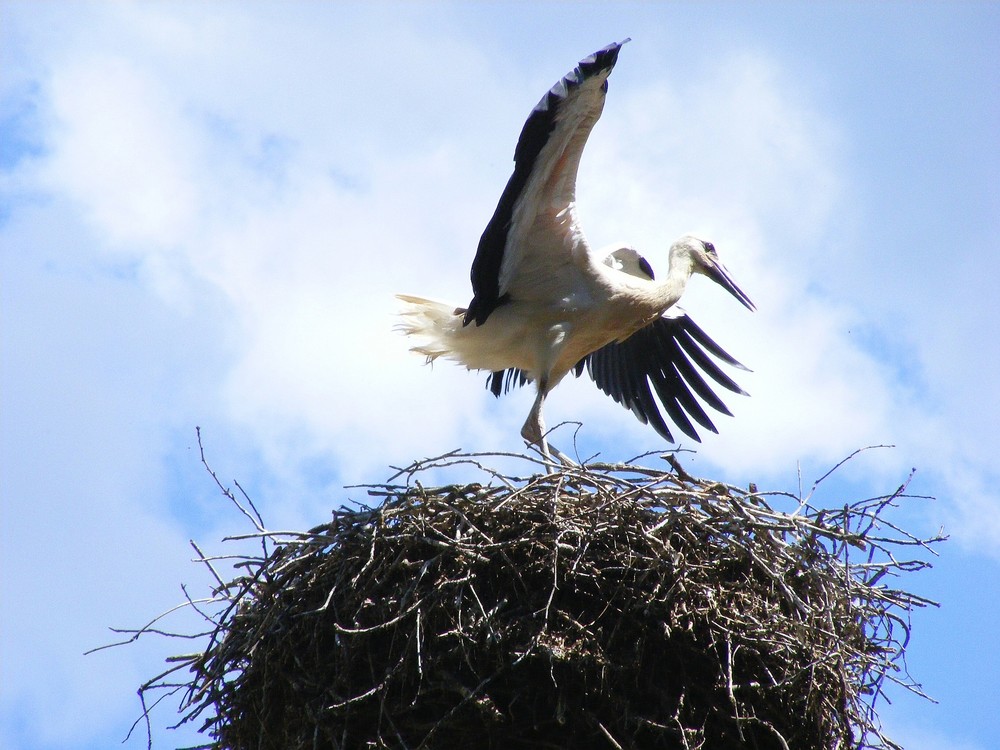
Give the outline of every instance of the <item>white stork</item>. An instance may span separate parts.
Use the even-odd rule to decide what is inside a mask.
[[[608,255],[592,251],[577,220],[575,206],[576,178],[584,146],[603,109],[609,76],[624,42],[613,44],[586,58],[543,97],[526,121],[515,149],[515,169],[481,238],[471,272],[473,297],[467,309],[402,294],[402,331],[420,341],[412,350],[426,356],[428,363],[441,356],[489,373],[487,385],[496,396],[514,386],[534,381],[538,393],[520,435],[550,456],[541,409],[547,394],[570,372],[588,371],[597,386],[669,441],[674,441],[653,397],[654,390],[668,416],[687,436],[700,441],[691,419],[712,432],[718,432],[694,394],[719,412],[731,415],[694,365],[727,390],[746,395],[708,355],[745,370],[676,306],[692,273],[701,273],[722,286],[752,311],[756,308],[735,284],[710,243],[687,235],[670,246],[667,278],[657,282],[649,263],[630,247],[615,246]]]

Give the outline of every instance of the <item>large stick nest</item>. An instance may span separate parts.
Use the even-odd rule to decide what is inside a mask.
[[[180,704],[184,722],[199,718],[213,748],[295,750],[310,748],[838,748],[897,747],[880,732],[873,706],[887,679],[917,690],[901,664],[911,609],[928,601],[885,584],[894,574],[926,566],[922,560],[899,561],[899,551],[928,545],[893,527],[881,515],[905,490],[824,512],[771,495],[635,465],[587,465],[517,478],[484,467],[482,457],[452,454],[409,467],[386,484],[365,488],[380,501],[377,507],[339,510],[329,522],[305,532],[269,532],[255,519],[261,552],[245,558],[230,582],[217,572],[218,558],[205,558],[217,578],[213,612],[198,604],[212,624],[206,649],[172,666],[192,670]],[[478,471],[480,482],[429,488],[419,478],[459,464]],[[168,685],[163,674],[143,690]]]

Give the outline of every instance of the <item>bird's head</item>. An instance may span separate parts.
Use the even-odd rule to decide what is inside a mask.
[[[727,269],[721,262],[713,244],[692,236],[685,236],[673,244],[670,250],[670,258],[672,264],[679,261],[689,263],[693,273],[700,273],[711,279],[728,291],[738,300],[751,311],[755,310],[755,306],[746,294],[736,285]]]

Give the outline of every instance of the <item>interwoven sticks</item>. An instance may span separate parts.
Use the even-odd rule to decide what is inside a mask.
[[[925,552],[930,542],[916,539],[885,522],[885,510],[907,495],[898,492],[821,513],[803,504],[789,513],[773,507],[786,499],[634,465],[586,465],[518,478],[485,466],[490,457],[453,454],[410,466],[386,484],[366,488],[380,503],[372,508],[341,510],[328,523],[305,532],[254,532],[266,542],[260,556],[246,560],[241,575],[216,590],[214,627],[205,651],[181,661],[192,671],[181,708],[186,721],[200,717],[214,748],[295,750],[313,748],[896,748],[881,732],[872,706],[888,679],[915,689],[901,665],[911,609],[930,602],[889,585],[898,574],[926,566],[904,552]],[[456,466],[479,481],[429,488],[419,480]]]

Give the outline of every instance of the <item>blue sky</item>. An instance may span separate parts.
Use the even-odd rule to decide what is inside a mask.
[[[883,712],[886,726],[910,750],[986,750],[1000,734],[995,631],[1000,550],[999,402],[993,381],[1000,368],[1000,313],[993,288],[1000,273],[1000,6],[991,3],[367,4],[0,2],[0,493],[0,745],[11,749],[117,747],[139,711],[134,691],[177,645],[150,642],[84,657],[83,651],[109,641],[108,626],[137,626],[181,599],[180,583],[208,587],[187,540],[215,550],[222,535],[243,529],[199,466],[195,425],[220,476],[239,478],[274,528],[313,526],[352,494],[343,485],[385,480],[390,466],[454,449],[517,450],[530,391],[493,401],[480,378],[445,364],[427,369],[392,330],[396,291],[467,303],[469,263],[509,173],[516,135],[537,98],[585,54],[630,35],[611,80],[607,106],[588,146],[579,180],[580,215],[593,246],[626,239],[662,269],[668,243],[688,231],[709,238],[760,310],[753,316],[716,288],[693,281],[683,305],[704,328],[755,372],[740,377],[752,398],[730,400],[735,415],[683,461],[692,473],[794,492],[859,446],[893,444],[852,461],[819,491],[830,505],[890,491],[916,466],[913,492],[938,498],[907,504],[895,519],[917,534],[950,533],[934,569],[903,582],[943,607],[916,613],[908,666],[938,705],[901,695]],[[561,385],[547,403],[547,421],[580,420],[580,451],[616,459],[663,447],[655,434],[582,380]],[[155,734],[159,748],[191,739],[162,729],[173,718],[163,713]]]

